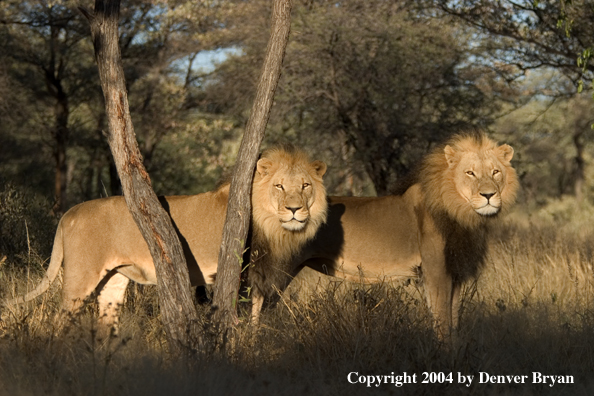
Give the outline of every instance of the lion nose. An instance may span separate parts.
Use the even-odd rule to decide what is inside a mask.
[[[292,207],[286,206],[286,209],[290,210],[293,214],[297,213],[295,212],[302,208],[302,206],[296,207]]]
[[[487,200],[488,202],[490,198],[496,194],[494,193],[480,193],[480,195],[484,196]]]

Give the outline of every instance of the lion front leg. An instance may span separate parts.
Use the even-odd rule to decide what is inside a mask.
[[[268,286],[270,286],[270,281],[267,276],[271,268],[267,268],[267,262],[261,259],[257,261],[257,266],[253,265],[249,267],[247,281],[251,303],[250,323],[253,325],[258,326],[260,322],[261,312],[263,307],[264,301],[268,295]]]
[[[453,284],[451,303],[452,329],[457,330],[459,326],[459,318],[461,303],[460,299],[461,287],[461,283],[454,281]]]
[[[425,290],[425,295],[428,306],[432,314],[434,322],[434,327],[439,338],[443,340],[448,338],[452,335],[457,325],[457,314],[458,309],[454,307],[454,297],[458,288],[454,286],[451,277],[443,274],[432,274],[430,270],[428,274],[423,273],[423,282]]]
[[[260,321],[260,314],[263,306],[264,300],[264,296],[258,288],[254,288],[256,289],[252,289],[251,296],[251,300],[252,304],[251,309],[250,323],[255,326],[258,326]]]
[[[460,286],[453,282],[451,277],[434,277],[430,276],[424,278],[426,300],[433,317],[435,331],[439,339],[443,340],[447,340],[454,336],[457,330],[458,324],[459,305],[458,297],[459,299]]]
[[[450,338],[456,330],[458,323],[460,286],[447,271],[443,249],[443,245],[439,236],[434,238],[426,238],[423,242],[421,252],[422,262],[421,269],[426,301],[433,317],[435,330],[439,338],[443,340]]]
[[[252,303],[252,310],[250,318],[250,322],[255,325],[259,324],[261,313],[264,303],[273,304],[278,300],[279,292],[284,291],[293,278],[294,275],[290,268],[290,264],[272,259],[265,256],[255,260],[254,264],[249,267],[247,283],[250,290],[250,295]]]

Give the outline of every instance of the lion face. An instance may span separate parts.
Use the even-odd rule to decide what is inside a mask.
[[[448,166],[452,172],[456,191],[470,206],[477,214],[488,217],[498,214],[502,207],[502,193],[506,186],[507,171],[514,153],[513,148],[508,145],[503,145],[485,150],[458,151],[448,145],[444,150]]]
[[[326,165],[320,161],[315,161],[308,165],[290,166],[286,164],[274,164],[267,158],[258,160],[257,171],[263,177],[268,176],[268,209],[271,213],[275,213],[281,226],[288,231],[300,231],[304,229],[310,219],[310,209],[316,201],[316,194],[315,183],[320,180],[326,170]],[[273,173],[274,165],[278,165]]]
[[[277,180],[272,180],[270,192],[270,201],[276,211],[282,227],[290,231],[301,231],[309,219],[309,208],[315,200],[315,192],[313,191],[311,178],[306,173],[300,173],[302,174],[289,176],[289,179],[280,178]]]
[[[310,161],[306,154],[296,149],[273,149],[265,152],[257,163],[252,196],[254,224],[271,239],[278,237],[282,238],[285,233],[299,234],[305,239],[313,237],[319,226],[325,222],[327,206],[326,194],[322,179],[326,171],[326,164],[320,161]]]
[[[445,216],[470,230],[484,225],[487,220],[510,207],[514,203],[519,185],[518,178],[510,162],[515,151],[507,144],[499,145],[481,132],[460,134],[453,136],[445,147],[438,147],[425,158],[419,176],[425,203],[433,216]]]

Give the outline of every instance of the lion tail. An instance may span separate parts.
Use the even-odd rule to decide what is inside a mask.
[[[23,296],[19,296],[11,300],[6,301],[3,305],[9,307],[18,305],[34,299],[48,290],[49,287],[56,277],[62,265],[64,257],[64,239],[62,221],[60,221],[56,232],[49,266],[43,278],[36,288]]]

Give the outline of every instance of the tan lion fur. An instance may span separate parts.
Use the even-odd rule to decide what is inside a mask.
[[[293,269],[304,265],[328,274],[353,280],[363,279],[368,282],[401,277],[421,277],[428,305],[434,317],[438,333],[442,338],[457,326],[461,283],[477,273],[485,259],[489,227],[499,214],[514,202],[518,184],[517,176],[510,163],[514,150],[508,145],[499,146],[482,132],[470,132],[452,137],[446,144],[438,147],[428,154],[411,180],[398,194],[381,197],[331,197],[327,223],[321,227],[316,237],[293,262]]]
[[[125,290],[130,280],[143,284],[156,284],[157,280],[154,265],[147,246],[129,212],[123,197],[118,196],[85,202],[70,209],[59,222],[49,266],[44,277],[35,290],[6,303],[10,305],[31,300],[46,291],[63,264],[63,308],[69,311],[76,310],[91,293],[98,292],[100,319],[107,326],[117,321],[117,310],[124,300]],[[303,152],[293,148],[279,148],[264,152],[258,162],[253,184],[253,227],[260,231],[253,237],[262,248],[275,256],[288,260],[311,237],[325,220],[327,203],[322,177],[326,169],[324,162],[310,160]],[[163,206],[170,215],[183,247],[192,285],[212,284],[215,278],[230,185],[226,184],[214,191],[191,196],[173,196],[160,198]],[[278,190],[273,184],[282,184],[286,189]],[[288,201],[295,214],[286,205]]]

